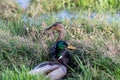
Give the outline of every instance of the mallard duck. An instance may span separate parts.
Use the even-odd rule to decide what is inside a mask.
[[[64,40],[63,42],[65,32],[64,27],[60,22],[58,22],[54,24],[45,30],[48,30],[46,31],[51,30],[49,31],[57,30],[59,34],[58,38],[56,42],[52,47],[50,50],[50,58],[54,59],[52,60],[54,61],[48,61],[41,63],[32,70],[28,73],[30,74],[35,75],[38,75],[40,73],[45,74],[47,78],[50,78],[50,80],[55,80],[63,78],[67,73],[67,64],[69,61],[69,54],[68,49],[75,49],[75,47],[69,46],[68,45]]]

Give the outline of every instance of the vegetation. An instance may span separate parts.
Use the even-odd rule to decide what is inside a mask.
[[[23,9],[18,6],[14,0],[8,0],[10,1],[6,0],[1,0],[0,7],[0,18],[7,20],[9,19],[10,20],[16,20],[20,18],[21,14],[23,11]]]
[[[29,9],[28,12],[30,15],[31,16],[36,16],[40,14],[43,14],[49,11],[58,11],[62,9],[67,9],[65,8],[70,9],[71,9],[75,10],[76,8],[79,9],[85,9],[83,10],[87,9],[95,11],[102,11],[100,10],[104,11],[108,10],[112,12],[116,11],[120,11],[120,1],[118,0],[83,0],[85,1],[81,0],[50,0],[52,1],[44,0],[43,1],[37,0],[32,0],[32,2],[28,9]]]
[[[73,0],[75,1],[69,0],[51,0],[53,1],[43,0],[45,1],[32,0],[32,2],[25,14],[22,12],[20,8],[16,9],[15,7],[18,20],[12,16],[11,17],[11,13],[1,13],[2,12],[4,12],[0,6],[0,16],[3,19],[0,19],[0,80],[46,80],[46,78],[42,75],[36,76],[32,76],[26,73],[29,71],[35,66],[41,62],[48,60],[49,60],[48,56],[49,48],[55,41],[56,37],[57,39],[57,34],[54,35],[55,39],[51,38],[46,33],[45,35],[43,30],[54,23],[58,21],[62,21],[65,26],[67,33],[65,37],[65,40],[69,43],[77,47],[77,50],[73,51],[70,51],[71,55],[74,56],[70,59],[75,62],[69,66],[68,70],[68,74],[67,74],[64,79],[67,80],[71,80],[75,79],[82,80],[119,80],[120,78],[120,29],[119,20],[118,22],[112,21],[114,22],[109,22],[107,18],[106,13],[100,12],[99,13],[99,9],[104,10],[109,10],[114,11],[117,13],[119,13],[120,6],[118,4],[120,3],[119,0],[100,0],[96,1],[92,0]],[[59,19],[61,18],[54,16],[60,12],[58,11],[63,9],[67,9],[71,10],[75,9],[73,13],[77,14],[77,18],[71,18]],[[96,14],[94,18],[90,18],[91,15],[93,10],[96,10]],[[7,2],[6,6],[7,4],[8,6],[9,1],[3,0],[0,4],[4,4]],[[83,18],[83,14],[87,15],[87,18]],[[3,16],[7,14],[11,18]],[[10,12],[13,7],[7,10],[10,10]],[[50,12],[48,13],[46,15],[46,12]],[[13,4],[9,4],[11,5],[13,6]],[[43,15],[41,15],[41,11]],[[82,10],[85,9],[84,11]]]
[[[41,75],[37,76],[38,75],[34,76],[28,74],[28,70],[25,66],[21,66],[21,68],[19,71],[14,65],[14,71],[12,70],[8,70],[10,69],[2,70],[5,72],[0,75],[0,79],[3,80],[3,79],[6,80],[48,80],[43,76],[45,75]],[[6,75],[7,75],[7,76],[6,77]]]

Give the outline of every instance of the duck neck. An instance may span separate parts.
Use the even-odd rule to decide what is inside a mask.
[[[64,40],[65,34],[64,36],[65,32],[61,31],[58,31],[59,35],[57,41]]]
[[[58,54],[57,57],[59,58],[61,55],[61,50],[58,50]]]

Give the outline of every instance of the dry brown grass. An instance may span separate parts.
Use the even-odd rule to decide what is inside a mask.
[[[69,38],[68,42],[74,45],[74,43],[81,44],[82,44],[91,48],[92,49],[97,51],[106,57],[108,57],[113,58],[111,59],[115,62],[117,61],[119,63],[120,58],[119,60],[120,54],[119,56],[120,52],[120,41],[118,36],[116,39],[116,32],[113,31],[113,27],[111,27],[111,25],[104,26],[102,31],[100,28],[99,30],[99,25],[94,25],[96,24],[92,23],[93,29],[94,30],[89,33],[88,34],[85,28],[85,26],[89,26],[92,24],[90,23],[89,25],[85,24],[86,25],[81,24],[72,26],[66,28],[67,32],[67,36],[70,36],[70,40]],[[97,54],[93,52],[95,51],[90,51],[87,53],[93,54]],[[107,24],[105,23],[104,22],[102,26]],[[86,50],[87,52],[87,49]]]
[[[8,20],[8,19],[13,20],[15,19],[16,20],[20,18],[21,14],[19,14],[23,11],[17,4],[14,0],[1,0],[0,5],[0,18]]]

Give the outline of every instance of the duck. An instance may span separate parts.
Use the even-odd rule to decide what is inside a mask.
[[[67,73],[67,66],[69,65],[67,65],[69,62],[70,55],[68,50],[70,50],[68,49],[72,50],[77,48],[70,45],[68,45],[68,44],[64,39],[65,33],[65,29],[62,23],[61,22],[57,22],[55,23],[46,29],[44,30],[48,32],[49,31],[55,31],[55,30],[57,31],[59,35],[56,41],[50,49],[49,56],[51,59],[51,61],[46,61],[41,63],[34,68],[30,71],[29,70],[29,74],[34,75],[44,74],[46,77],[47,78],[49,78],[51,80],[55,80],[62,79]]]

